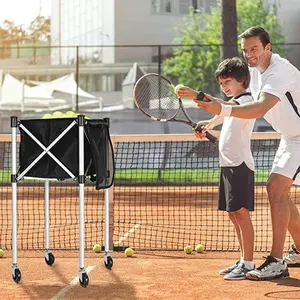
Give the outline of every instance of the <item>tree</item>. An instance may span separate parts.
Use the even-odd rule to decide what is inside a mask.
[[[237,17],[236,4],[236,0],[222,0],[221,5],[222,24],[221,37],[221,60],[232,57],[238,56],[237,39],[238,35],[237,30]]]
[[[194,9],[179,23],[177,29],[180,36],[175,38],[174,42],[183,46],[174,46],[173,57],[166,60],[163,64],[163,71],[165,75],[171,77],[174,83],[179,82],[199,90],[201,89],[214,94],[219,94],[219,88],[214,76],[214,73],[220,61],[221,21],[221,11],[220,6],[213,9],[211,14],[207,14],[200,10],[194,13]],[[284,43],[286,39],[282,32],[282,29],[279,23],[277,15],[277,7],[274,5],[265,5],[263,0],[237,0],[237,32],[241,33],[251,26],[259,25],[265,28],[270,34],[273,44],[273,51],[285,56],[285,46],[281,43]]]

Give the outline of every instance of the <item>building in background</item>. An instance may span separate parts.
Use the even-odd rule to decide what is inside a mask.
[[[141,48],[135,47],[120,48],[108,47],[115,45],[161,45],[172,44],[173,40],[176,35],[175,27],[181,18],[189,12],[190,7],[200,8],[208,12],[216,4],[218,0],[128,0],[124,1],[120,0],[52,0],[52,16],[51,20],[52,28],[52,46],[93,46],[91,47],[80,47],[80,51],[79,56],[82,62],[88,61],[95,62],[111,63],[120,62],[136,62],[134,61],[152,62],[158,54],[157,48],[145,47]],[[71,47],[69,48],[57,48],[52,51],[52,64],[67,63],[72,63],[76,57],[76,48]]]

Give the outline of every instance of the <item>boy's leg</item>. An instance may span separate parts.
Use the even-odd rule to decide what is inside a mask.
[[[245,261],[253,261],[254,241],[254,232],[253,225],[251,219],[249,210],[244,208],[242,208],[232,213],[238,225],[240,231],[241,237],[241,242],[243,246],[243,256]]]
[[[229,217],[234,226],[237,236],[240,248],[241,256],[242,259],[244,255],[244,250],[242,241],[242,237],[240,227],[237,221],[233,212],[228,212]]]

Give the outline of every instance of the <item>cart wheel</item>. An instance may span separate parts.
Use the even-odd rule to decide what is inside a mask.
[[[79,279],[80,285],[83,287],[87,287],[89,283],[89,279],[87,273],[82,273],[82,280]]]
[[[48,254],[49,259],[47,260],[46,256],[45,258],[45,262],[50,266],[53,266],[51,265],[55,262],[55,258],[53,254],[51,253]]]
[[[113,265],[113,261],[112,257],[108,256],[107,258],[107,262],[104,261],[105,267],[110,270],[111,269]]]
[[[18,268],[14,270],[14,275],[12,275],[13,279],[16,283],[19,283],[21,279],[21,273],[19,269]]]

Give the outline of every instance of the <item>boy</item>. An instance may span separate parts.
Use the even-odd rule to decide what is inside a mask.
[[[234,226],[239,242],[241,253],[240,259],[234,264],[226,269],[220,270],[219,274],[224,275],[224,280],[241,280],[246,278],[246,273],[256,268],[253,261],[254,233],[252,222],[250,216],[250,211],[254,211],[254,162],[251,151],[250,140],[255,120],[245,120],[232,117],[222,117],[216,116],[209,120],[197,123],[204,129],[202,134],[195,131],[195,135],[200,139],[205,136],[205,131],[211,129],[220,124],[223,123],[219,141],[219,156],[221,171],[219,185],[219,199],[218,210],[227,211],[230,219]],[[247,63],[239,58],[236,57],[222,61],[216,70],[215,76],[226,96],[233,98],[228,102],[232,105],[239,105],[253,101],[251,94],[246,91],[248,89],[250,81],[250,75]],[[184,92],[185,97],[194,99],[197,92],[187,87],[183,87],[178,90],[179,97]]]

